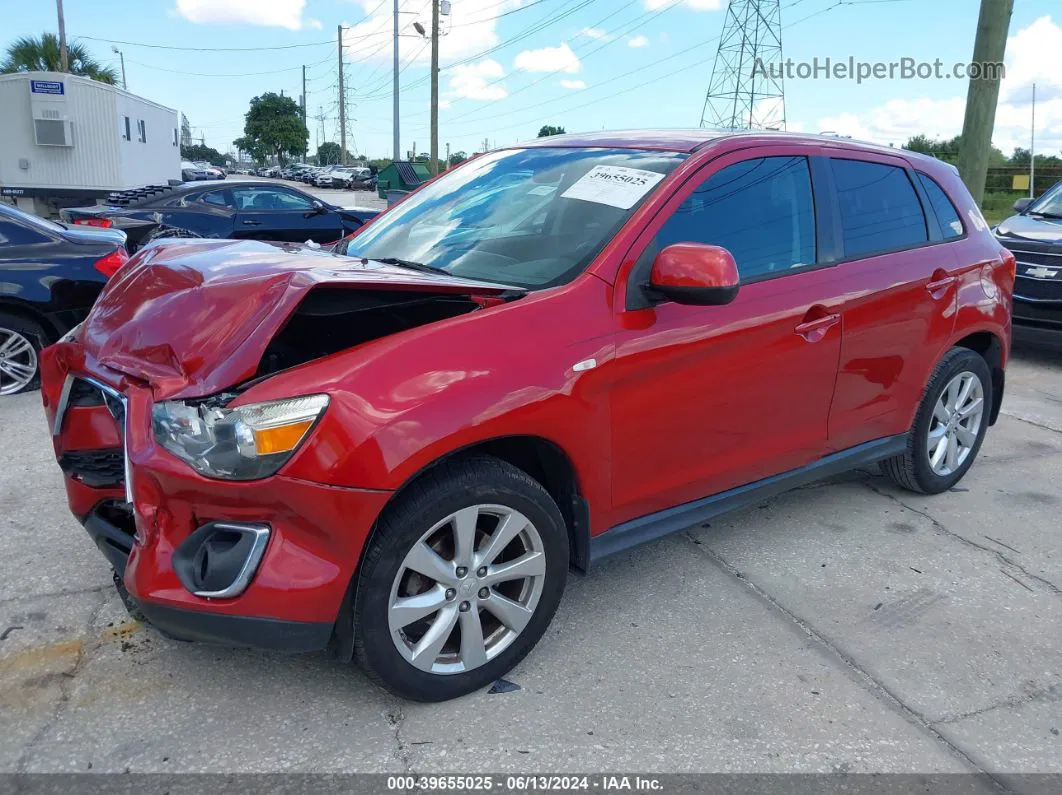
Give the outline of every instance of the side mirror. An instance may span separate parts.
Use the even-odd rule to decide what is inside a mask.
[[[323,213],[327,211],[323,203],[318,200],[314,200],[311,205],[312,209],[311,214],[319,214]]]
[[[1024,197],[1015,201],[1013,205],[1013,210],[1018,213],[1023,213],[1028,207],[1032,203],[1032,199],[1028,197]]]
[[[679,243],[665,247],[656,257],[653,263],[650,276],[650,289],[664,298],[681,304],[700,305],[723,305],[731,303],[738,294],[740,278],[736,263],[730,252],[723,247],[693,243]]]

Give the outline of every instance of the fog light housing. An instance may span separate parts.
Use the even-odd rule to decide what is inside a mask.
[[[206,524],[196,530],[173,552],[172,563],[175,572],[184,587],[198,597],[220,599],[234,598],[246,590],[264,555],[271,529],[267,525],[217,521]]]

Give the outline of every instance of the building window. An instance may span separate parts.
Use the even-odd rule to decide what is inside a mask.
[[[137,126],[138,130],[138,141],[142,143],[146,143],[146,124],[144,120],[138,120]]]
[[[131,140],[131,134],[130,117],[126,116],[122,116],[122,139],[127,141]]]
[[[172,144],[173,148],[178,146],[178,128],[173,128]]]

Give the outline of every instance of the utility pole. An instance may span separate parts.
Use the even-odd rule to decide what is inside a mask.
[[[302,120],[307,132],[306,144],[304,148],[304,152],[303,163],[308,159],[308,126],[307,119],[308,113],[307,106],[306,83],[306,65],[302,65],[302,91],[301,100]]]
[[[400,144],[399,92],[399,0],[394,0],[393,15],[393,161],[401,161]]]
[[[430,134],[430,169],[433,176],[439,174],[438,120],[439,108],[439,88],[438,84],[439,70],[439,42],[440,8],[439,0],[432,0],[431,56],[431,83]]]
[[[978,206],[983,200],[990,149],[1000,85],[1000,69],[994,65],[1003,63],[1009,24],[1013,8],[1013,0],[981,0],[978,22],[971,66],[980,71],[970,78],[965,114],[959,163],[960,175]]]
[[[337,26],[338,34],[338,69],[339,111],[340,132],[341,164],[345,166],[347,157],[346,140],[346,115],[344,77],[344,68],[342,34],[343,30],[342,25]]]
[[[62,0],[56,0],[57,7],[60,53],[60,61],[61,71],[65,73],[69,71],[68,55],[66,38],[64,13]]]
[[[1032,89],[1031,133],[1030,158],[1030,198],[1035,198],[1034,186],[1035,176],[1035,115],[1036,93],[1036,84],[1033,82]]]
[[[127,90],[126,73],[124,63],[124,52],[118,49],[116,46],[112,45],[112,52],[120,55],[122,82],[123,90]]]
[[[451,149],[449,141],[446,144],[446,158],[443,170],[449,169],[450,159],[450,151]]]

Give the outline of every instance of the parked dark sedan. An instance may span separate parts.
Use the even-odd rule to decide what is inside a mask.
[[[340,208],[293,187],[274,183],[228,180],[224,185],[196,183],[184,185],[150,186],[140,189],[111,194],[106,205],[61,210],[62,219],[76,224],[107,225],[124,230],[129,236],[130,247],[134,248],[154,236],[177,233],[182,236],[268,240],[274,241],[330,243],[358,229],[377,214],[376,210]]]
[[[5,205],[0,205],[0,316],[0,395],[10,395],[36,388],[38,384],[38,353],[44,347],[54,342],[83,320],[109,277],[128,259],[125,234],[115,229],[68,228]]]
[[[1004,246],[1014,253],[1017,260],[1017,269],[1014,293],[1013,326],[1015,339],[1027,340],[1062,348],[1062,182],[1058,182],[1037,200],[1022,199],[1015,203],[1017,214],[1002,222],[995,230],[997,237]]]

